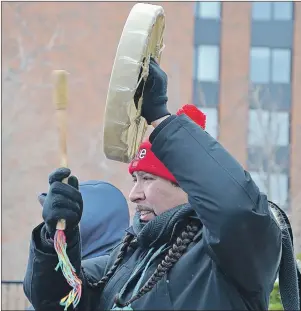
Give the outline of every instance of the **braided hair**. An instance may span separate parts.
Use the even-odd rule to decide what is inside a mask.
[[[83,269],[83,273],[84,275],[88,285],[89,286],[94,289],[99,288],[103,289],[109,280],[114,274],[118,267],[122,261],[128,249],[137,243],[137,239],[133,239],[133,235],[129,233],[127,233],[124,238],[122,242],[122,246],[121,247],[114,263],[111,268],[107,273],[106,275],[102,277],[100,281],[96,282],[90,282]]]
[[[168,251],[164,258],[161,262],[157,267],[155,271],[142,288],[138,292],[138,293],[125,303],[121,303],[119,295],[118,293],[115,297],[115,304],[119,307],[124,307],[130,305],[134,301],[140,298],[145,294],[149,292],[166,274],[181,257],[186,251],[189,245],[193,242],[194,238],[199,230],[199,226],[195,222],[191,221],[182,232],[179,237],[177,237],[171,248]],[[103,290],[105,286],[109,280],[111,278],[122,261],[128,249],[132,247],[136,246],[137,240],[132,238],[134,237],[130,234],[127,234],[124,239],[122,243],[123,244],[112,267],[107,273],[100,281],[96,283],[92,283],[87,280],[88,285],[93,288],[100,288]]]

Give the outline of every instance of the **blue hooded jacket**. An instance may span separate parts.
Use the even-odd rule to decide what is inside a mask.
[[[80,183],[79,189],[83,198],[84,205],[82,218],[80,224],[80,228],[82,243],[82,259],[87,259],[103,255],[108,254],[113,247],[121,240],[125,233],[125,231],[129,226],[130,217],[127,202],[121,191],[111,184],[103,181],[88,181]]]

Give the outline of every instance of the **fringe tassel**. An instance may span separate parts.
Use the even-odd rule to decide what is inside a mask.
[[[64,306],[64,311],[66,311],[68,307],[72,304],[75,309],[78,304],[81,297],[82,288],[82,284],[81,280],[77,277],[75,269],[72,265],[67,255],[67,248],[66,237],[63,230],[57,230],[55,234],[54,240],[54,244],[59,260],[58,264],[55,269],[57,272],[60,267],[63,274],[68,283],[73,289],[70,293],[61,299],[60,304],[62,306]]]

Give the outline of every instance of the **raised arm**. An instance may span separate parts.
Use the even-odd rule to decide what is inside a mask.
[[[152,144],[152,150],[174,176],[181,187],[188,194],[189,200],[204,225],[203,236],[210,256],[228,277],[232,278],[232,282],[249,291],[258,292],[265,286],[272,286],[278,270],[281,252],[281,231],[269,209],[267,198],[260,191],[250,176],[234,158],[214,139],[198,125],[185,115],[171,116],[167,108],[167,75],[152,58],[150,65],[148,78],[146,82],[143,96],[142,115],[155,128],[149,139]]]
[[[188,194],[190,203],[196,211],[204,225],[204,238],[208,248],[208,252],[211,257],[235,283],[248,290],[258,292],[267,280],[271,285],[275,278],[279,264],[281,252],[281,231],[270,211],[266,195],[262,194],[250,176],[234,158],[214,139],[185,115],[171,116],[158,125],[150,137],[152,144],[152,150],[156,155],[174,175],[182,189]]]

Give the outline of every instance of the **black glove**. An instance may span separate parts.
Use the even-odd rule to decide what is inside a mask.
[[[167,93],[167,85],[168,79],[166,74],[159,66],[153,58],[150,58],[149,73],[146,82],[142,81],[139,85],[135,94],[134,99],[137,108],[138,101],[141,96],[143,91],[143,99],[141,115],[144,117],[149,125],[154,121],[171,113],[167,110],[167,106],[166,104],[168,100]]]
[[[66,168],[59,168],[49,175],[49,181],[50,187],[43,204],[43,211],[42,215],[45,222],[47,232],[50,238],[53,238],[56,231],[56,227],[58,220],[65,219],[66,223],[66,227],[65,232],[66,236],[72,233],[77,227],[82,216],[83,206],[82,194],[78,191],[79,187],[78,179],[74,176],[70,176],[68,179],[68,184],[61,183],[63,179],[68,177],[71,173],[70,169]]]

